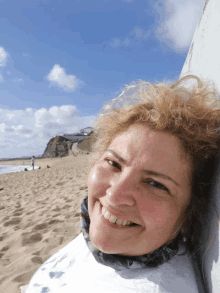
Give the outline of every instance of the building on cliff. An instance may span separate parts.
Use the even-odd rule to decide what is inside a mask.
[[[64,134],[51,138],[47,145],[47,146],[42,156],[42,158],[50,158],[67,156],[72,148],[73,144],[79,143],[83,141],[84,139],[89,137],[93,132],[93,128],[92,127],[88,127],[83,129],[78,133],[68,134]]]

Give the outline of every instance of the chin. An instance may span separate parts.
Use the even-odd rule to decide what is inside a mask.
[[[113,252],[109,251],[103,250],[99,248],[98,248],[100,251],[106,254],[118,254],[118,253],[111,251]]]
[[[94,247],[101,251],[102,252],[106,254],[119,254],[121,253],[117,250],[112,249],[112,247],[110,247],[110,245],[108,241],[103,241],[103,239],[101,239],[101,240],[96,237],[93,238],[93,236],[90,232],[90,240]]]

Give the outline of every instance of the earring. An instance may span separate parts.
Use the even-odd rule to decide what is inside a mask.
[[[187,242],[187,239],[184,235],[182,238],[184,243]]]

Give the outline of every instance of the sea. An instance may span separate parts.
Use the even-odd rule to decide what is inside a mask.
[[[33,167],[30,165],[1,165],[0,163],[0,174],[4,174],[9,173],[25,171],[26,168],[29,171],[33,170]],[[38,166],[34,166],[34,169],[38,169],[40,167]]]

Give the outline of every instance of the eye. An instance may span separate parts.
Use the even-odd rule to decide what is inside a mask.
[[[147,183],[153,186],[154,187],[164,191],[170,192],[169,191],[166,187],[161,184],[157,182],[152,180],[149,180],[144,182]]]
[[[117,168],[117,169],[121,170],[121,168],[119,164],[114,161],[107,159],[107,162],[112,166]]]

